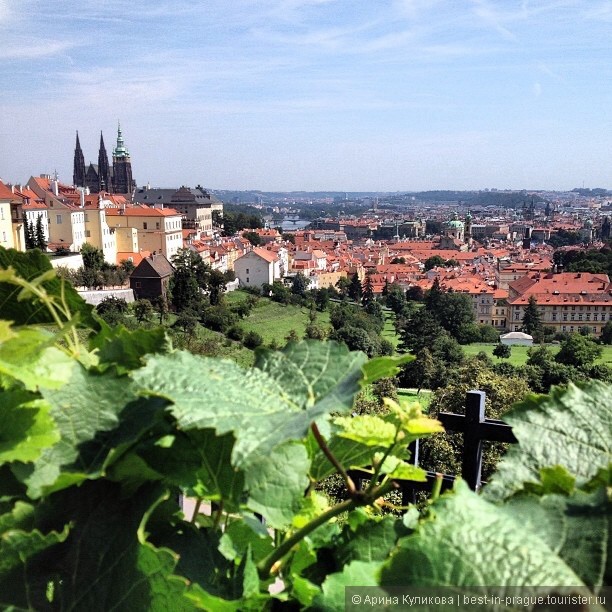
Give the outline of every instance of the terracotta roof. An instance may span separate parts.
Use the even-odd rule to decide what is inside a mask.
[[[105,208],[107,215],[114,216],[118,216],[149,217],[158,217],[181,216],[175,209],[162,209],[138,206],[133,206],[131,207],[125,207],[125,209],[117,208]]]
[[[12,190],[3,183],[0,180],[0,199],[6,200],[5,199],[13,200],[17,199],[15,195]]]
[[[269,262],[272,263],[276,262],[279,259],[277,254],[271,251],[261,248],[254,248],[252,252]]]

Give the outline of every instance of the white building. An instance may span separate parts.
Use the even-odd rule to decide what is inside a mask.
[[[277,254],[271,251],[261,248],[256,248],[235,260],[234,265],[234,271],[236,276],[239,280],[241,286],[254,287],[260,287],[266,283],[271,284],[276,280],[281,279],[280,260]]]

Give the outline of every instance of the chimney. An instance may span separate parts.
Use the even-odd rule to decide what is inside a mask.
[[[78,188],[80,201],[80,207],[83,208],[84,208],[85,204],[85,200],[84,196],[85,196],[84,192],[84,188],[80,187],[82,188]]]
[[[57,179],[52,179],[50,182],[50,186],[54,196],[58,197],[59,195],[59,188]]]

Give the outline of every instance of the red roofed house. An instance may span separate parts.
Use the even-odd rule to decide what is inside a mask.
[[[261,248],[256,248],[241,257],[237,258],[234,263],[234,270],[236,277],[242,286],[255,287],[259,287],[266,283],[271,284],[276,280],[280,280],[281,276],[280,263],[280,259],[278,255],[272,251]]]
[[[520,331],[525,308],[531,295],[535,298],[545,326],[551,327],[557,332],[573,333],[578,331],[583,327],[587,327],[589,332],[598,336],[607,321],[612,320],[612,284],[606,274],[575,273],[545,274],[533,273],[509,284],[508,311],[509,316],[508,325],[512,331]]]

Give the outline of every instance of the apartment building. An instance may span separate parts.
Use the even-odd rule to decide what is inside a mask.
[[[544,274],[534,273],[510,283],[508,301],[508,326],[514,331],[520,330],[525,308],[531,296],[535,297],[544,325],[552,328],[557,332],[572,333],[586,327],[590,333],[599,336],[607,321],[612,320],[612,285],[606,274],[576,273]]]

